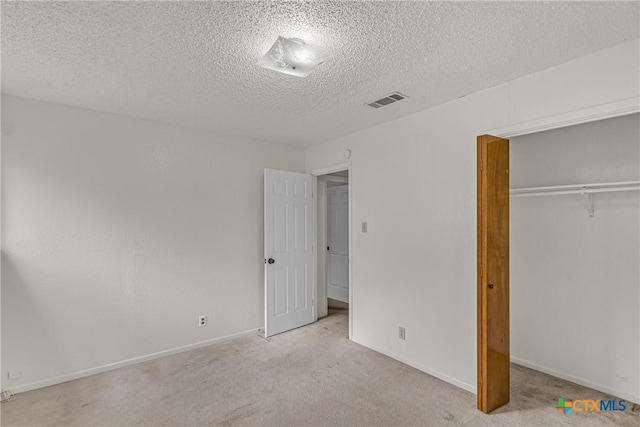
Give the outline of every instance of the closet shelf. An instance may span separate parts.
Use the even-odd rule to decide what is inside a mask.
[[[518,188],[510,190],[510,197],[524,197],[545,196],[564,195],[579,194],[584,196],[587,203],[589,215],[593,218],[594,214],[593,211],[592,194],[599,193],[629,191],[636,191],[640,190],[640,181],[626,181],[622,182],[598,183],[587,184],[565,185],[541,187]]]

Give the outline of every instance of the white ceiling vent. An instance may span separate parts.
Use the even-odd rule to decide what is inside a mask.
[[[378,108],[383,107],[388,105],[408,98],[407,96],[402,94],[398,92],[393,92],[393,93],[372,102],[367,103],[367,105],[374,108]]]

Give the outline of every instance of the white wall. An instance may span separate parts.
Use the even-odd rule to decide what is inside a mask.
[[[346,148],[352,149],[350,183],[353,225],[352,284],[353,340],[387,354],[475,393],[476,383],[476,136],[492,129],[633,97],[639,96],[639,44],[636,40],[451,102],[419,113],[307,149],[307,171],[343,162],[342,154]],[[406,327],[406,341],[398,340],[398,326]],[[359,232],[361,221],[368,221],[369,232],[365,235]],[[640,392],[637,388],[632,393],[638,401]],[[372,110],[371,114],[384,113],[382,109]],[[629,339],[638,340],[637,334]]]
[[[73,377],[73,373],[259,328],[263,325],[263,167],[304,172],[304,150],[277,144],[226,139],[147,121],[7,96],[3,98],[2,123],[2,377],[7,378],[8,371],[23,371],[22,380],[2,382],[4,387],[15,392]],[[199,314],[208,315],[208,327],[196,327]]]
[[[593,194],[594,216],[590,218],[581,195],[511,198],[511,341],[512,359],[519,363],[615,394],[634,395],[640,386],[640,353],[638,337],[640,329],[640,228],[640,191]],[[510,145],[510,175],[512,188],[557,185],[640,180],[640,117],[638,114],[513,138]]]

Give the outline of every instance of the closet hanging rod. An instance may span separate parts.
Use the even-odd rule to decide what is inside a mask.
[[[510,190],[510,196],[515,197],[540,196],[579,194],[586,194],[612,192],[631,191],[636,191],[640,190],[640,181],[627,181],[623,182],[600,183],[590,184],[565,185],[542,187],[520,188]]]
[[[512,197],[544,196],[562,195],[581,194],[588,194],[599,193],[612,192],[635,191],[640,190],[640,186],[635,187],[612,188],[602,189],[587,189],[589,188],[573,190],[555,191],[536,192],[516,193],[510,193],[511,198]]]

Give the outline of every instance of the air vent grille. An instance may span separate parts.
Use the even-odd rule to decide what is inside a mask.
[[[398,92],[393,92],[393,93],[372,102],[367,103],[367,105],[373,108],[380,108],[402,100],[408,98],[407,96],[402,94]]]

